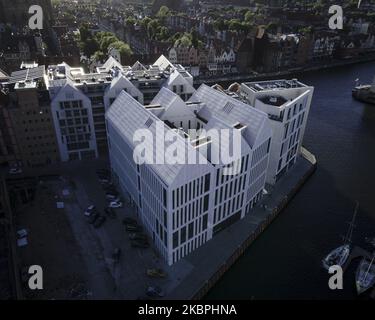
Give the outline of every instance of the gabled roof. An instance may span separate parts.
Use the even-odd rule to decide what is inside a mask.
[[[174,116],[173,113],[178,114],[181,116],[186,116],[195,117],[195,115],[191,109],[191,108],[187,107],[185,102],[181,98],[181,97],[173,92],[167,88],[163,87],[156,96],[151,103],[151,105],[159,105],[163,108],[163,112],[157,113],[158,117],[163,120],[168,120],[168,116]]]
[[[82,99],[83,100],[89,100],[89,98],[80,90],[76,87],[70,79],[66,79],[65,82],[64,86],[58,91],[57,95],[53,98],[52,102],[56,101],[65,100],[66,100],[66,95],[65,97],[61,97],[62,95],[67,93],[69,91],[77,93]]]
[[[163,70],[165,70],[169,68],[173,68],[174,67],[172,63],[163,55],[162,55],[156,60],[157,61],[153,64],[158,66]]]
[[[195,90],[194,88],[184,76],[176,69],[175,69],[164,84],[163,86],[165,87],[169,87],[173,85],[176,80],[179,79],[186,85],[186,92],[194,92]]]
[[[137,87],[126,77],[122,75],[120,75],[112,79],[110,86],[109,85],[106,89],[106,92],[108,92],[114,88],[116,87],[120,87],[121,89],[121,91],[124,87],[128,87],[132,88],[133,91],[137,93],[138,96],[143,96],[143,95]]]
[[[111,55],[103,65],[102,68],[106,68],[104,69],[109,70],[113,68],[113,67],[117,67],[121,70],[122,69],[122,65],[114,58]]]
[[[4,71],[0,69],[0,80],[4,80],[9,78],[9,77]]]
[[[202,110],[202,112],[210,113],[230,126],[233,127],[239,122],[246,126],[244,134],[250,147],[253,147],[264,125],[268,120],[267,114],[229,96],[228,95],[203,84],[198,89],[189,100],[189,102],[201,102],[205,103],[208,110]]]
[[[146,71],[148,69],[145,66],[138,61],[136,62],[135,62],[133,66],[130,68],[134,71],[144,71],[142,70]]]
[[[143,143],[144,147],[152,151],[154,163],[148,165],[155,172],[166,185],[171,185],[180,174],[183,175],[189,174],[188,169],[189,165],[186,166],[188,154],[195,154],[200,158],[204,157],[200,153],[195,150],[188,142],[177,133],[171,130],[157,117],[123,90],[111,107],[106,113],[106,119],[113,128],[127,143],[135,148],[137,144],[133,140],[135,134],[138,129],[149,129],[153,137],[153,143],[145,139]],[[167,158],[164,164],[156,164],[156,159],[163,159],[168,156],[167,149],[172,143],[174,147],[178,164],[170,164]],[[157,126],[163,128],[165,133],[169,131],[174,138],[174,142],[166,141],[160,134],[156,134]],[[194,169],[208,170],[207,165],[194,165]],[[164,150],[159,146],[164,145]],[[195,174],[195,172],[190,172],[190,174]]]

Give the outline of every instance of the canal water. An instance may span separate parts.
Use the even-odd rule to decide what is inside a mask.
[[[332,291],[328,287],[329,274],[321,266],[321,259],[332,249],[342,243],[341,235],[345,233],[352,216],[355,205],[355,201],[359,201],[360,207],[353,238],[354,245],[366,246],[365,237],[375,236],[375,107],[354,101],[351,96],[351,91],[357,77],[363,83],[370,83],[375,75],[375,62],[298,75],[299,80],[315,87],[314,95],[303,145],[317,156],[318,169],[289,205],[245,253],[243,257],[232,267],[209,293],[206,299],[346,299],[356,297],[354,276],[358,261],[353,263],[344,275],[344,289]]]

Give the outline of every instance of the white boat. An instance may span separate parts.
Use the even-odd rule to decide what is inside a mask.
[[[363,258],[360,263],[357,270],[356,275],[356,284],[357,292],[359,295],[363,293],[375,285],[375,266],[374,262],[375,258],[375,252],[371,261],[367,258]]]
[[[354,224],[355,220],[359,207],[359,205],[357,201],[352,220],[349,224],[349,228],[344,238],[344,244],[336,248],[327,255],[322,261],[323,267],[328,271],[330,267],[334,265],[338,265],[342,267],[345,264],[349,257],[351,250],[351,240],[353,232],[355,226]]]

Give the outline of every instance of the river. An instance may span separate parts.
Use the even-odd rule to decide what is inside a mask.
[[[343,290],[330,290],[328,286],[329,274],[321,266],[321,259],[332,249],[341,244],[341,235],[345,233],[352,216],[356,199],[360,205],[353,238],[354,244],[364,246],[366,236],[375,236],[375,107],[354,101],[351,96],[351,90],[357,77],[364,83],[370,83],[375,73],[375,62],[371,62],[299,75],[299,80],[315,87],[314,95],[303,145],[317,156],[318,169],[289,205],[245,253],[243,257],[232,267],[209,293],[206,299],[348,299],[356,297],[354,277],[357,262],[353,262],[345,274]]]

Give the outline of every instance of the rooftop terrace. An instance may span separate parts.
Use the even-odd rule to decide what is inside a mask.
[[[275,90],[298,88],[302,88],[307,86],[295,79],[289,80],[283,79],[281,80],[275,80],[256,82],[247,82],[242,84],[246,86],[255,92],[257,92]]]

